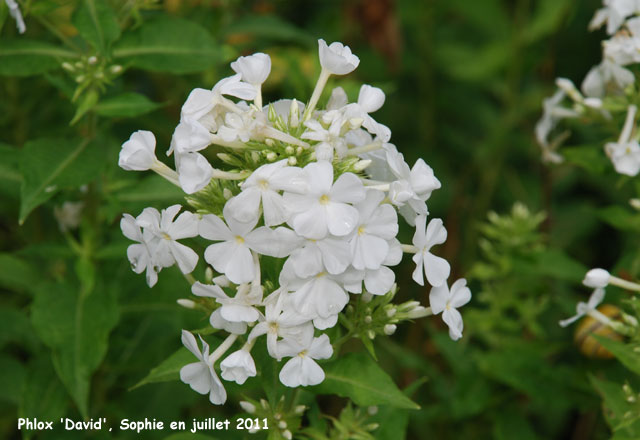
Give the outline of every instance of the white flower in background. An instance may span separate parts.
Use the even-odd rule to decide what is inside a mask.
[[[231,63],[231,68],[237,73],[241,75],[243,81],[254,86],[258,86],[264,83],[268,76],[271,70],[271,59],[267,54],[261,53],[256,53],[249,56],[241,56],[235,61]]]
[[[146,270],[146,277],[147,283],[151,288],[157,283],[159,267],[153,261],[152,255],[155,251],[157,240],[149,233],[143,234],[134,217],[125,213],[122,218],[120,224],[123,235],[131,240],[138,242],[127,247],[127,256],[132,266],[134,272],[140,274]]]
[[[329,233],[338,236],[344,236],[352,232],[358,222],[358,210],[350,205],[362,201],[365,196],[365,191],[361,180],[352,173],[344,173],[333,183],[334,170],[331,164],[327,162],[309,163],[304,169],[309,178],[309,190],[307,194],[303,195],[285,192],[283,197],[294,213],[289,222],[297,234],[310,239],[322,239]]]
[[[128,140],[122,146],[119,156],[119,166],[124,169],[130,171],[142,171],[151,169],[157,161],[155,154],[156,139],[152,132],[144,130],[140,130],[133,133]]]
[[[209,183],[213,175],[213,167],[201,153],[195,153],[175,154],[179,183],[184,192],[188,194],[192,194],[206,187]]]
[[[145,208],[137,218],[136,223],[157,238],[157,243],[154,247],[152,256],[155,263],[162,267],[171,267],[175,262],[183,273],[189,273],[193,271],[198,261],[198,255],[190,248],[175,240],[198,236],[198,217],[192,213],[185,211],[179,215],[177,219],[173,220],[182,207],[177,204],[159,212],[154,208]]]
[[[351,253],[353,259],[352,264],[355,269],[379,269],[389,252],[388,240],[394,239],[398,232],[398,218],[395,210],[390,204],[381,204],[386,195],[379,190],[368,189],[365,200],[356,206],[359,212],[359,220],[350,242]]]
[[[603,24],[607,23],[607,33],[611,35],[615,33],[622,25],[627,17],[637,11],[638,7],[636,0],[603,0],[604,7],[598,10],[589,24],[589,30],[594,30],[600,28]]]
[[[636,105],[631,105],[628,109],[626,120],[619,138],[617,142],[610,142],[605,145],[605,151],[611,160],[615,169],[618,173],[630,176],[636,176],[640,170],[640,145],[637,139],[631,139],[632,134],[635,130],[635,117],[637,109]]]
[[[413,273],[413,278],[419,285],[424,285],[423,272],[426,276],[428,283],[435,287],[442,285],[448,277],[450,272],[450,265],[445,259],[433,255],[430,251],[431,247],[445,242],[447,237],[447,232],[443,225],[442,219],[432,219],[426,227],[426,216],[420,215],[416,217],[416,231],[413,238],[413,245],[418,249],[413,259],[417,266]]]
[[[311,339],[302,344],[295,340],[285,339],[278,346],[280,357],[292,357],[283,367],[279,374],[279,378],[282,384],[289,387],[308,386],[316,385],[320,383],[324,380],[325,376],[324,372],[314,359],[327,359],[331,357],[333,353],[333,349],[328,336],[324,334],[319,337]]]
[[[54,216],[56,219],[61,232],[65,232],[71,229],[75,229],[79,226],[82,219],[82,212],[85,206],[84,202],[74,202],[66,201],[60,206],[55,206],[53,210]]]
[[[442,319],[448,325],[450,337],[454,340],[458,340],[462,337],[463,323],[462,317],[460,313],[457,309],[470,301],[471,297],[471,291],[466,285],[466,279],[459,279],[451,285],[451,289],[445,284],[432,288],[429,297],[430,306],[434,316],[442,312]]]
[[[605,294],[605,289],[600,287],[594,290],[591,295],[587,303],[582,302],[578,302],[576,309],[576,315],[564,320],[559,321],[559,326],[565,327],[571,324],[591,312],[595,311],[596,307],[603,301]]]
[[[435,176],[432,169],[421,158],[416,162],[412,169],[410,169],[402,154],[396,151],[388,150],[386,154],[388,164],[392,172],[398,180],[391,183],[389,191],[389,198],[393,204],[401,208],[400,212],[408,223],[411,225],[415,224],[414,220],[416,215],[420,214],[425,215],[429,213],[425,202],[428,200],[434,190],[438,189],[442,186],[439,181]],[[402,209],[405,205],[409,205],[406,208]]]
[[[308,120],[304,125],[309,129],[302,134],[301,138],[318,142],[313,146],[318,161],[332,161],[334,157],[334,151],[338,158],[343,158],[347,150],[347,146],[344,137],[340,135],[344,121],[340,118],[333,119],[328,128],[324,128],[317,120]]]
[[[335,87],[332,91],[328,102],[326,108],[328,110],[336,110],[340,109],[344,107],[348,104],[348,98],[345,91],[342,87]]]
[[[26,26],[21,12],[19,6],[15,0],[4,0],[9,10],[9,12],[13,19],[15,20],[18,31],[21,34],[26,31]]]
[[[286,191],[291,193],[304,194],[308,186],[307,178],[301,168],[287,166],[287,159],[271,164],[263,165],[257,169],[241,184],[242,192],[228,201],[227,205],[235,219],[241,222],[252,222],[259,218],[261,205],[263,211],[265,226],[276,226],[286,221],[289,216],[289,211],[282,196],[279,191]]]
[[[319,51],[319,57],[322,68],[334,75],[344,75],[350,73],[358,67],[360,61],[358,57],[352,53],[350,48],[339,42],[333,42],[328,47],[324,39],[318,39]]]
[[[220,363],[221,371],[221,377],[228,381],[233,381],[241,385],[247,380],[247,378],[256,376],[256,368],[255,363],[249,351],[244,349],[241,349],[231,354]]]
[[[581,88],[584,94],[589,97],[603,98],[608,90],[614,89],[612,91],[620,92],[624,91],[627,87],[635,82],[635,77],[631,71],[609,60],[604,59],[601,64],[593,67],[588,73],[583,81]]]
[[[609,284],[611,277],[610,273],[604,269],[600,268],[594,268],[587,272],[583,281],[583,284],[588,287],[595,288],[604,288]]]
[[[191,387],[195,391],[201,394],[209,394],[209,399],[212,403],[217,405],[225,403],[227,396],[226,392],[220,380],[217,376],[213,368],[213,363],[209,359],[209,345],[200,337],[203,349],[201,353],[194,335],[184,329],[182,332],[182,342],[185,347],[198,358],[198,362],[189,364],[181,368],[180,373],[180,379]]]

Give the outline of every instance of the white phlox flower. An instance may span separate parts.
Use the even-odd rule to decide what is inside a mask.
[[[247,378],[256,376],[256,368],[255,363],[249,351],[244,349],[241,349],[231,354],[220,363],[221,371],[221,377],[228,381],[233,381],[241,385],[247,380]]]
[[[334,151],[338,158],[342,158],[347,151],[347,147],[345,139],[341,134],[342,127],[345,121],[341,117],[334,118],[327,129],[316,120],[310,120],[304,123],[308,130],[304,132],[301,138],[318,142],[314,147],[316,156],[319,161],[332,161],[334,157]]]
[[[339,42],[334,42],[329,45],[326,44],[325,40],[319,38],[318,42],[319,48],[319,57],[322,68],[335,75],[344,75],[350,73],[358,67],[360,61],[358,57],[352,53],[350,48]]]
[[[152,257],[154,262],[161,267],[171,267],[175,262],[183,273],[189,273],[193,271],[198,261],[198,254],[187,246],[176,241],[178,240],[198,236],[198,219],[196,215],[187,211],[183,212],[174,220],[182,206],[175,204],[159,212],[154,208],[145,208],[136,220],[137,224],[156,238],[156,243],[153,247]]]
[[[118,165],[125,170],[129,170],[142,171],[151,169],[157,161],[155,154],[156,139],[151,131],[140,130],[133,133],[128,141],[123,144],[120,152]]]
[[[420,215],[416,217],[416,231],[413,238],[413,245],[418,249],[412,260],[417,264],[412,276],[414,281],[421,285],[424,285],[423,273],[426,274],[426,278],[430,285],[437,287],[443,284],[449,276],[450,270],[450,265],[445,259],[434,255],[430,252],[431,247],[445,242],[447,237],[447,232],[441,219],[433,219],[426,226],[426,216]]]
[[[15,0],[4,0],[7,6],[11,17],[15,20],[17,29],[20,34],[24,33],[26,30],[26,26],[21,12],[19,6]]]
[[[600,268],[594,268],[587,272],[583,281],[583,285],[593,288],[604,288],[609,284],[611,277],[610,273],[604,269]]]
[[[359,270],[365,269],[378,270],[389,253],[388,241],[394,238],[398,232],[398,218],[395,210],[390,204],[380,204],[385,197],[383,192],[373,189],[368,189],[365,200],[356,206],[359,212],[359,219],[350,242],[353,267]]]
[[[638,11],[637,0],[603,0],[604,7],[598,10],[589,24],[589,29],[594,30],[599,28],[606,23],[607,25],[607,33],[611,35],[615,33],[622,25],[627,17]]]
[[[151,233],[143,234],[134,217],[125,213],[120,223],[121,228],[124,236],[138,243],[128,246],[127,251],[127,256],[132,266],[134,272],[140,274],[146,270],[146,277],[147,283],[151,288],[157,283],[158,277],[158,273],[161,268],[154,263],[152,256],[155,252],[155,247],[158,241]]]
[[[336,236],[344,236],[352,232],[358,222],[358,211],[351,204],[360,202],[365,198],[365,192],[364,187],[360,179],[352,173],[344,173],[333,184],[333,168],[331,164],[323,161],[309,164],[303,168],[309,177],[309,192],[303,195],[285,192],[283,197],[294,212],[289,222],[297,234],[307,238],[316,239],[322,239],[330,233]]]
[[[279,378],[282,384],[289,387],[308,386],[316,385],[322,382],[325,377],[324,371],[315,361],[315,359],[327,359],[331,357],[334,352],[327,334],[324,334],[319,337],[307,340],[305,344],[302,344],[297,341],[288,339],[283,340],[278,347],[279,351],[280,357],[291,357],[280,371]]]
[[[259,285],[254,288],[248,284],[242,284],[238,286],[236,293],[234,297],[229,297],[219,285],[207,285],[196,281],[192,286],[192,293],[197,296],[214,298],[222,306],[215,310],[226,321],[234,323],[249,323],[257,321],[259,317],[259,312],[256,306],[261,304],[262,298],[262,290]]]
[[[635,105],[629,106],[625,123],[617,142],[610,142],[605,145],[605,151],[611,160],[615,169],[618,173],[630,176],[636,176],[640,170],[640,145],[637,139],[632,139],[632,134],[635,130],[635,117],[637,109]]]
[[[194,153],[176,154],[175,156],[179,183],[184,192],[188,194],[192,194],[202,189],[208,185],[213,175],[213,167],[202,154],[193,152]]]
[[[565,327],[571,324],[591,312],[595,311],[596,307],[603,301],[605,294],[605,289],[598,286],[592,293],[586,304],[583,302],[578,302],[576,309],[576,315],[573,316],[564,320],[559,321],[559,326]]]
[[[241,185],[242,192],[227,202],[232,216],[241,222],[251,222],[259,218],[261,205],[264,218],[265,226],[276,226],[286,221],[290,215],[289,210],[280,192],[285,191],[292,193],[303,194],[307,191],[308,181],[306,175],[301,168],[287,166],[287,159],[271,164],[263,165],[254,171]]]
[[[388,248],[388,252],[380,267],[376,269],[369,269],[359,270],[352,268],[347,271],[342,277],[346,291],[353,293],[362,293],[362,288],[363,282],[366,291],[374,295],[383,295],[390,291],[395,281],[395,273],[388,267],[398,265],[402,258],[402,251],[401,246],[398,240],[392,239],[387,242]]]
[[[259,86],[265,82],[271,70],[271,59],[267,54],[261,53],[256,53],[249,56],[241,56],[235,61],[231,63],[231,68],[237,73],[241,74],[242,80],[254,86]]]
[[[470,301],[471,297],[471,291],[466,285],[466,279],[459,279],[452,284],[450,290],[446,283],[432,288],[429,297],[430,306],[434,316],[442,312],[442,318],[449,328],[449,334],[452,340],[457,340],[462,337],[463,323],[462,317],[460,313],[457,309]]]
[[[301,238],[300,243],[290,256],[285,263],[285,272],[291,270],[298,278],[306,278],[324,271],[334,275],[338,275],[344,272],[351,262],[352,258],[351,252],[349,244],[344,237],[336,237],[329,235],[321,240],[307,239]]]
[[[191,387],[195,391],[201,394],[209,394],[209,400],[214,404],[219,405],[225,403],[227,396],[226,391],[220,380],[213,369],[213,362],[209,360],[209,345],[200,337],[203,349],[201,353],[194,335],[185,330],[182,330],[182,342],[185,347],[198,358],[198,362],[189,364],[181,368],[180,373],[180,379]]]

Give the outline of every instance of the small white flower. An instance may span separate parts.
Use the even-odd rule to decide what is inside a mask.
[[[634,131],[635,119],[637,108],[635,105],[631,105],[628,109],[626,120],[617,142],[610,142],[605,145],[605,151],[613,163],[615,169],[618,173],[630,176],[636,176],[640,171],[640,145],[636,139],[631,139],[632,132]]]
[[[334,237],[330,235],[321,240],[305,239],[301,239],[300,243],[290,256],[285,263],[285,267],[289,270],[289,265],[296,276],[300,278],[306,278],[315,274],[325,271],[335,275],[341,274],[348,267],[352,260],[349,243],[340,237]]]
[[[261,53],[256,53],[249,56],[241,56],[235,61],[231,63],[231,68],[237,73],[241,74],[243,81],[255,86],[256,85],[260,85],[265,82],[271,70],[271,59],[267,54]]]
[[[471,297],[471,291],[466,285],[466,279],[459,279],[451,285],[451,290],[445,283],[437,287],[433,287],[429,295],[430,306],[434,315],[436,315],[442,312],[443,321],[448,325],[450,337],[454,340],[458,340],[462,337],[463,323],[462,317],[457,309],[470,301]]]
[[[380,109],[383,105],[385,101],[385,95],[383,91],[379,88],[375,87],[365,84],[363,84],[360,89],[357,103],[361,108],[367,114],[375,112]]]
[[[169,149],[167,155],[171,155],[174,151],[178,154],[196,152],[204,149],[211,144],[211,135],[208,129],[196,120],[187,117],[183,118],[174,131]]]
[[[249,351],[242,349],[231,354],[220,363],[221,371],[221,377],[228,381],[233,381],[241,385],[250,377],[256,377],[256,368],[255,363]]]
[[[26,31],[26,26],[21,12],[19,6],[15,0],[4,0],[9,10],[10,15],[14,18],[19,33],[21,34]]]
[[[564,320],[559,321],[559,325],[562,327],[566,327],[576,321],[590,312],[595,310],[598,305],[603,301],[605,294],[605,289],[601,287],[597,287],[592,293],[587,303],[582,302],[578,302],[576,309],[576,315]]]
[[[583,284],[588,287],[595,288],[602,288],[606,287],[609,283],[611,276],[609,272],[604,269],[600,268],[594,268],[587,272],[583,281]]]
[[[75,229],[79,226],[82,219],[82,212],[85,206],[84,202],[74,202],[66,201],[60,206],[55,206],[53,212],[61,231],[64,232],[71,229]]]
[[[388,240],[388,246],[389,250],[380,267],[374,270],[368,269],[362,270],[350,269],[341,276],[346,291],[353,293],[362,293],[362,287],[363,281],[366,291],[374,295],[384,295],[391,289],[395,281],[395,273],[387,266],[394,266],[400,263],[403,254],[401,246],[397,239]]]
[[[211,180],[213,173],[213,167],[202,154],[194,152],[192,153],[176,154],[175,156],[178,176],[180,185],[184,192],[188,194],[192,194],[206,187]]]
[[[292,387],[316,385],[320,383],[324,380],[325,376],[324,372],[314,359],[329,359],[333,353],[333,349],[328,336],[324,334],[319,337],[308,340],[306,344],[301,344],[297,341],[287,339],[283,340],[279,346],[280,357],[292,357],[283,367],[279,375],[280,380],[285,386]]]
[[[242,284],[238,287],[235,297],[229,297],[218,285],[206,285],[196,281],[192,286],[192,293],[197,296],[214,298],[221,306],[218,310],[223,319],[230,322],[255,322],[259,317],[259,313],[255,306],[260,304],[262,299],[262,290],[258,287],[253,289],[247,284]]]
[[[309,178],[309,191],[306,195],[302,195],[285,192],[284,197],[291,209],[295,212],[289,222],[298,235],[312,239],[322,239],[329,233],[338,236],[345,236],[354,230],[358,220],[358,210],[349,204],[361,202],[365,196],[364,188],[359,178],[351,173],[344,173],[333,184],[333,166],[327,162],[309,163],[304,169]]]
[[[289,216],[289,210],[279,192],[284,190],[293,193],[304,194],[308,186],[306,177],[301,168],[295,167],[287,167],[287,159],[271,164],[263,165],[257,169],[241,184],[242,192],[227,202],[231,213],[237,220],[245,223],[258,219],[260,212],[260,206],[262,206],[266,226],[276,226],[286,221]]]
[[[238,73],[238,74],[222,79],[213,87],[212,91],[214,94],[216,100],[220,100],[223,95],[228,95],[236,97],[240,99],[252,101],[255,97],[256,91],[252,85],[242,81],[242,75]]]
[[[591,31],[600,28],[606,21],[607,25],[607,33],[611,35],[617,31],[624,22],[626,18],[634,13],[638,8],[636,0],[604,0],[603,2],[605,7],[598,10],[588,26]]]
[[[185,211],[174,220],[182,206],[177,204],[159,212],[154,208],[145,208],[137,218],[136,223],[157,238],[157,243],[153,249],[153,259],[160,267],[168,267],[176,263],[183,273],[189,273],[193,271],[198,261],[198,254],[190,248],[176,241],[183,238],[194,237],[198,235],[198,217],[192,213]]]
[[[313,140],[319,142],[313,146],[318,161],[332,161],[334,157],[334,150],[338,158],[342,158],[347,151],[347,147],[345,139],[341,134],[341,130],[344,122],[343,119],[338,117],[332,120],[328,128],[323,127],[317,120],[312,119],[303,124],[309,129],[300,136],[303,139]]]
[[[603,98],[607,90],[624,91],[627,87],[635,82],[635,75],[629,70],[605,58],[600,64],[593,67],[586,75],[581,86],[583,92],[587,97]]]
[[[138,242],[127,247],[127,256],[132,266],[134,272],[140,274],[146,270],[146,277],[147,283],[151,288],[157,283],[159,267],[153,261],[152,255],[155,251],[155,247],[157,243],[157,239],[150,234],[143,234],[134,217],[125,213],[122,218],[120,224],[124,236]]]
[[[201,353],[194,335],[185,330],[182,330],[182,342],[184,346],[198,358],[199,362],[189,364],[181,368],[180,373],[180,379],[191,387],[195,391],[201,394],[209,394],[209,399],[211,403],[219,405],[225,403],[227,396],[226,391],[220,380],[217,376],[209,359],[209,346],[205,341],[201,339],[203,349]]]
[[[398,232],[398,220],[396,211],[390,204],[380,204],[385,196],[383,192],[371,189],[367,191],[365,200],[356,206],[359,212],[359,220],[350,242],[351,253],[353,259],[352,263],[353,267],[359,270],[366,269],[374,270],[379,268],[387,256],[389,251],[388,241],[395,237]]]
[[[339,42],[333,42],[328,47],[324,39],[318,39],[319,51],[319,57],[322,68],[335,75],[344,75],[353,71],[358,66],[360,61],[358,57],[352,53],[350,48]]]
[[[130,171],[132,170],[139,171],[149,170],[157,160],[155,154],[156,139],[151,131],[140,130],[133,133],[129,139],[122,146],[119,156],[119,166],[124,169]]]
[[[432,219],[429,223],[427,228],[426,223],[426,216],[419,214],[416,218],[416,231],[413,238],[413,244],[417,249],[417,253],[412,257],[417,266],[413,273],[413,278],[419,285],[424,285],[423,270],[426,275],[427,280],[432,286],[436,287],[442,285],[448,277],[450,272],[450,265],[445,259],[433,255],[430,251],[432,246],[444,243],[447,237],[447,232],[441,219]]]

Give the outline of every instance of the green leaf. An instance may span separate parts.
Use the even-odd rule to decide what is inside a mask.
[[[611,167],[610,163],[602,151],[602,148],[594,145],[580,145],[582,146],[563,147],[560,151],[568,163],[578,166],[594,174],[601,174]]]
[[[352,353],[341,357],[330,363],[322,364],[325,372],[325,380],[320,384],[310,389],[319,394],[336,394],[340,396],[351,398],[358,406],[383,405],[388,405],[399,408],[410,409],[420,409],[420,406],[404,395],[387,374],[371,357],[363,353]]]
[[[130,92],[123,93],[114,97],[104,99],[99,104],[95,106],[95,110],[99,115],[109,117],[133,117],[148,113],[160,107],[161,105],[153,102],[143,95],[137,93]]]
[[[590,376],[589,379],[594,387],[604,400],[604,406],[608,410],[604,411],[605,418],[612,430],[621,432],[615,432],[621,436],[616,438],[623,439],[626,434],[629,439],[636,438],[640,435],[640,420],[638,420],[638,413],[633,404],[627,401],[627,397],[624,392],[622,385],[616,383]],[[631,412],[631,419],[627,416]]]
[[[28,263],[24,260],[9,253],[0,253],[0,287],[4,287],[9,289],[21,291],[32,292],[37,283],[37,281],[40,277],[37,271]]]
[[[594,334],[593,337],[595,338],[609,351],[626,367],[633,372],[640,375],[640,353],[635,350],[640,349],[640,345],[629,344],[603,337]]]
[[[37,339],[33,332],[33,328],[25,312],[8,306],[2,306],[0,309],[0,348],[3,348],[7,343],[14,342],[19,343],[23,349],[35,347],[37,343]]]
[[[25,370],[23,364],[11,356],[1,353],[0,354],[0,371],[2,371],[2,375],[0,375],[0,399],[17,405],[20,402],[22,393],[22,387],[25,377]]]
[[[315,47],[318,40],[309,33],[274,15],[248,15],[233,21],[233,22],[224,32],[225,35],[236,34],[249,34],[262,41],[266,40],[286,42],[292,42],[298,44],[303,44],[310,47]]]
[[[0,161],[0,191],[11,196],[19,197],[19,192],[22,176],[19,171],[19,166],[21,154],[21,150],[17,148],[4,144],[0,143],[0,157],[2,157],[2,161]]]
[[[19,220],[22,224],[31,211],[54,195],[60,188],[80,186],[94,179],[103,164],[102,156],[104,151],[92,145],[88,145],[86,141],[57,139],[40,139],[26,143],[22,153],[21,167],[23,178],[21,189],[21,202]]]
[[[68,399],[62,384],[56,375],[50,359],[46,357],[42,356],[32,361],[28,368],[22,392],[21,401],[18,412],[19,417],[24,417],[37,418],[40,420],[56,420],[65,415]]]
[[[78,57],[75,53],[54,45],[44,42],[24,39],[8,40],[0,40],[0,75],[21,76],[37,75],[59,67],[64,59]]]
[[[180,379],[179,372],[181,368],[190,363],[196,362],[196,359],[193,354],[183,347],[182,347],[161,363],[150,371],[148,375],[132,387],[129,389],[132,390],[146,384],[160,382],[174,381]]]
[[[108,336],[118,319],[117,303],[111,291],[100,287],[89,295],[81,295],[78,287],[60,283],[47,283],[39,288],[32,306],[32,322],[40,338],[51,350],[55,369],[77,406],[83,417],[87,417],[88,407],[89,387],[91,376],[106,354],[108,342]],[[96,283],[98,287],[104,283]]]
[[[77,122],[88,112],[95,106],[98,101],[99,97],[99,93],[95,90],[90,90],[83,94],[77,106],[76,111],[69,125],[73,125]]]
[[[540,0],[536,2],[536,10],[532,20],[524,30],[523,35],[525,41],[530,44],[550,34],[560,28],[563,20],[572,4],[572,0]]]
[[[135,67],[153,71],[176,73],[189,73],[202,71],[216,64],[221,59],[217,44],[207,30],[192,22],[181,19],[164,17],[156,20],[147,22],[134,32],[126,35],[116,44],[112,55],[120,62]]]
[[[559,279],[574,282],[580,282],[584,277],[587,267],[570,257],[560,250],[554,249],[550,249],[535,253],[532,257],[535,263],[529,269],[532,273],[532,275],[547,276],[555,279]]]
[[[106,0],[82,0],[80,5],[73,16],[73,23],[82,37],[86,40],[98,51],[103,54],[107,53],[110,44],[119,38],[120,34],[120,27],[115,13]]]
[[[635,232],[640,231],[640,215],[621,206],[615,205],[598,210],[598,216],[605,222],[618,229]]]

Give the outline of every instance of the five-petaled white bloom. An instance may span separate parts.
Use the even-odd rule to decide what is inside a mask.
[[[456,309],[470,302],[471,296],[471,291],[466,285],[466,279],[459,279],[452,284],[450,290],[446,283],[432,288],[429,297],[430,306],[434,315],[441,313],[443,321],[448,325],[450,337],[454,340],[462,338],[463,322],[460,312]]]
[[[223,385],[213,369],[213,363],[209,358],[209,345],[200,337],[203,349],[201,353],[194,335],[184,329],[182,332],[182,342],[185,347],[198,358],[198,362],[189,364],[181,368],[180,373],[180,379],[191,387],[195,391],[201,394],[209,394],[209,400],[214,404],[222,404],[226,401],[227,395]]]
[[[445,242],[447,237],[447,232],[441,219],[433,219],[426,226],[426,216],[420,215],[416,217],[416,231],[413,238],[413,245],[418,249],[413,259],[417,266],[413,273],[413,278],[419,285],[424,285],[423,273],[426,274],[427,281],[434,287],[442,285],[448,277],[450,272],[450,265],[445,259],[433,255],[430,251],[431,247]]]
[[[256,53],[249,56],[241,56],[235,61],[231,63],[231,68],[242,76],[242,80],[252,85],[260,85],[265,82],[271,70],[271,59],[267,54],[261,53]]]
[[[247,378],[256,376],[256,368],[255,363],[249,351],[244,349],[242,349],[235,352],[230,355],[220,363],[222,378],[228,381],[234,381],[242,386],[247,379]]]
[[[324,334],[316,338],[310,338],[302,343],[292,339],[284,339],[280,344],[278,348],[280,357],[292,357],[283,367],[279,375],[280,381],[286,386],[291,387],[317,385],[323,381],[325,377],[324,372],[314,359],[329,359],[333,353],[333,349],[327,335]]]
[[[350,48],[339,42],[333,42],[328,47],[324,39],[318,39],[319,51],[319,57],[322,68],[335,75],[344,75],[350,73],[358,67],[360,61],[358,57],[352,53]]]

